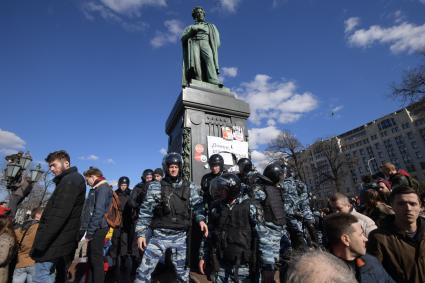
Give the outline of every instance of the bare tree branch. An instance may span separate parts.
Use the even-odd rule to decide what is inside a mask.
[[[299,156],[299,154],[304,148],[300,141],[288,130],[282,130],[279,134],[275,139],[271,140],[266,150],[273,153],[280,153],[282,161],[287,161],[289,166],[291,166],[299,177],[304,180],[302,172],[302,161]]]

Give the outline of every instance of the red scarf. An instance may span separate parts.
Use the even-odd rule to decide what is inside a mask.
[[[93,184],[92,187],[94,187],[99,183],[104,180],[106,180],[102,175],[101,177],[97,177],[97,178]]]

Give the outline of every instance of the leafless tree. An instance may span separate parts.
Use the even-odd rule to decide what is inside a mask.
[[[49,171],[44,174],[40,181],[36,183],[30,193],[22,202],[18,207],[18,210],[15,219],[16,223],[21,223],[25,220],[25,216],[26,212],[30,211],[35,208],[40,207],[44,207],[47,203],[48,199],[50,198],[51,192],[50,190],[52,186],[52,180],[51,182],[52,176]]]
[[[425,107],[425,50],[423,56],[423,62],[418,66],[412,69],[405,71],[402,77],[401,82],[396,84],[394,82],[391,88],[392,88],[392,94],[394,97],[403,101],[403,103],[416,103],[416,107],[420,107],[421,108]]]
[[[315,173],[319,176],[318,184],[322,183],[329,182],[333,183],[337,192],[340,192],[342,188],[342,183],[345,174],[347,174],[351,164],[355,161],[345,156],[341,150],[339,143],[339,139],[335,137],[328,139],[324,140],[320,140],[314,143],[311,147],[314,154],[318,159],[314,166]]]
[[[303,163],[301,158],[300,158],[299,154],[304,147],[298,139],[288,130],[282,130],[276,138],[270,141],[267,148],[267,151],[273,154],[282,162],[288,162],[288,165],[291,166],[299,177],[299,178],[303,179],[302,168]]]

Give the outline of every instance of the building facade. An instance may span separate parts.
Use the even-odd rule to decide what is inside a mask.
[[[335,150],[339,152],[343,164],[339,173],[339,191],[351,195],[357,194],[361,187],[363,175],[373,175],[379,172],[381,165],[385,162],[391,162],[398,168],[403,168],[419,181],[425,184],[425,110],[415,104],[387,115],[344,133],[324,141],[335,140]],[[335,183],[331,180],[324,180],[323,171],[332,174],[328,158],[323,153],[316,150],[314,146],[310,146],[301,153],[303,168],[302,173],[304,179],[311,189],[313,194],[320,198],[325,198],[337,190]]]

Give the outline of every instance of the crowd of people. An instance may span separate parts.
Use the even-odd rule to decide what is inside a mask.
[[[363,188],[355,198],[338,192],[328,197],[327,207],[319,208],[310,205],[310,193],[306,185],[285,163],[272,162],[260,174],[247,157],[237,161],[237,170],[226,170],[222,156],[214,153],[208,160],[210,172],[203,177],[199,186],[183,177],[183,158],[177,153],[165,154],[161,168],[144,170],[140,182],[130,189],[130,179],[125,176],[119,177],[117,190],[113,190],[100,169],[91,166],[81,174],[72,166],[69,154],[62,150],[50,153],[45,160],[54,176],[55,188],[45,207],[34,207],[28,221],[21,225],[14,222],[5,203],[0,206],[0,282],[26,283],[73,282],[187,282],[191,281],[234,282],[425,282],[425,223],[423,211],[424,196],[421,184],[404,170],[399,170],[391,163],[383,164],[381,173],[363,177]]]

